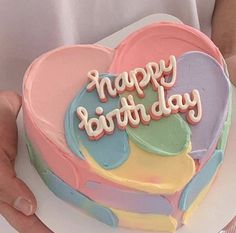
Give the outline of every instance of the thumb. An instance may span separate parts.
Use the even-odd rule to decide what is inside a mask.
[[[7,157],[4,159],[4,155],[0,155],[1,160],[0,165],[0,201],[5,203],[11,206],[22,213],[27,216],[31,215],[35,212],[37,207],[36,200],[33,194],[26,185],[25,183],[16,177],[15,172],[10,161]]]
[[[17,136],[16,117],[20,108],[21,103],[21,99],[16,93],[12,92],[0,92],[0,201],[4,202],[15,208],[20,211],[26,215],[30,215],[34,213],[36,209],[36,201],[33,194],[28,188],[23,181],[19,180],[16,176],[13,165],[13,162],[17,153]]]
[[[12,112],[15,117],[17,117],[17,115],[21,106],[21,98],[16,92],[10,91],[0,91],[0,105],[3,107],[8,107]]]
[[[17,93],[8,91],[0,91],[0,149],[4,151],[8,156],[11,161],[14,161],[15,157],[17,153],[17,135],[16,118],[20,108],[21,104],[21,98]]]

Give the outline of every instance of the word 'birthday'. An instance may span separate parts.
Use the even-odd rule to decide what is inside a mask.
[[[119,73],[113,81],[108,77],[101,78],[97,70],[88,71],[89,84],[87,86],[87,91],[92,92],[95,88],[101,102],[106,102],[108,98],[107,94],[113,98],[125,92],[136,91],[139,98],[145,98],[144,89],[150,84],[152,85],[153,91],[157,93],[157,101],[153,103],[149,109],[146,109],[143,104],[136,104],[132,95],[131,94],[126,97],[122,96],[120,99],[120,109],[116,108],[105,115],[102,107],[97,107],[95,111],[98,117],[89,118],[86,108],[79,106],[77,109],[77,115],[80,120],[78,127],[83,130],[85,130],[90,140],[97,140],[106,135],[112,134],[115,129],[115,123],[120,130],[125,130],[128,125],[135,128],[141,123],[147,125],[149,124],[151,120],[159,120],[164,117],[180,112],[186,112],[186,119],[191,124],[196,124],[202,119],[202,108],[200,95],[198,90],[194,89],[191,93],[178,94],[172,95],[166,98],[166,91],[173,87],[176,81],[176,61],[175,57],[171,55],[167,65],[163,59],[158,63],[150,62],[143,68],[137,68],[130,71]]]

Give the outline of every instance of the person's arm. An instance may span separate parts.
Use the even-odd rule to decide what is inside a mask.
[[[33,194],[29,189],[24,182],[17,178],[14,168],[14,163],[17,152],[17,133],[16,118],[21,105],[21,99],[16,93],[10,92],[6,92],[0,91],[0,214],[20,233],[52,233],[34,214],[36,207],[36,202],[35,198]]]
[[[226,61],[228,68],[231,80],[235,86],[236,84],[236,0],[216,0],[215,7],[212,20],[212,39],[214,43],[218,46]]]

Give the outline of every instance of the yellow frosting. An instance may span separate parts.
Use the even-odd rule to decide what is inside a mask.
[[[81,147],[81,151],[85,157],[87,161],[95,172],[101,176],[120,184],[139,190],[145,191],[151,193],[170,194],[180,190],[189,182],[195,173],[195,165],[194,160],[187,154],[191,149],[191,145],[189,145],[187,150],[185,150],[176,156],[169,157],[165,157],[155,154],[150,153],[143,150],[131,141],[129,141],[130,149],[130,154],[128,160],[121,166],[117,168],[110,170],[106,170],[101,168],[92,158],[84,147]]]
[[[167,232],[175,232],[177,227],[177,222],[173,217],[169,216],[162,215],[146,214],[138,214],[136,213],[126,212],[111,208],[111,209],[118,218],[119,220],[119,225],[123,227],[131,228],[135,229],[134,228],[142,230],[158,231],[158,232],[162,231]]]
[[[188,209],[187,212],[186,210],[183,216],[183,224],[187,224],[189,220],[193,214],[193,213],[198,207],[202,202],[206,196],[210,189],[212,185],[212,184],[214,181],[217,174],[217,170],[216,173],[210,182],[200,193],[196,199],[191,205]]]

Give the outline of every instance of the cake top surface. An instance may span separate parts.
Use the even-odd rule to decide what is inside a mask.
[[[229,91],[229,84],[222,67],[222,57],[215,45],[204,35],[198,31],[185,25],[170,23],[158,23],[145,27],[130,35],[118,45],[116,49],[111,49],[96,45],[81,45],[60,48],[43,55],[33,63],[26,74],[24,82],[24,108],[31,112],[34,123],[47,138],[52,143],[57,145],[59,150],[65,153],[66,159],[88,166],[101,176],[116,182],[136,189],[161,193],[172,193],[181,189],[195,175],[196,165],[194,159],[200,161],[200,166],[207,161],[209,153],[215,146],[222,130],[227,114]],[[137,74],[133,84],[125,83],[127,88],[122,90],[121,84],[118,79],[119,75],[124,73],[131,74],[133,70]],[[100,123],[94,126],[100,116],[106,116],[110,113],[115,116],[106,117],[102,128]],[[110,92],[98,86],[104,79],[111,87]],[[131,111],[121,107],[128,105],[134,108],[138,115],[133,116]],[[164,61],[164,67],[158,78],[154,74]],[[129,120],[124,121],[124,116],[130,114]],[[148,71],[150,67],[153,73],[153,79]],[[92,83],[94,76],[99,81]],[[88,73],[92,78],[88,83]],[[88,123],[92,118],[90,129]],[[122,83],[126,78],[120,78]],[[109,124],[105,124],[109,118]]]

